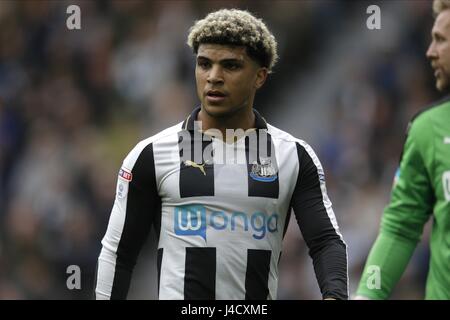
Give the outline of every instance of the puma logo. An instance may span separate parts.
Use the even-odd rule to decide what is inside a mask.
[[[183,162],[186,166],[190,166],[196,168],[198,168],[206,177],[206,172],[204,168],[204,167],[208,162],[209,161],[205,161],[203,164],[199,164],[190,160],[187,160]]]

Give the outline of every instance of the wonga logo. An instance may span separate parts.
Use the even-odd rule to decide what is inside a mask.
[[[190,205],[188,206],[181,206],[175,208],[174,221],[174,229],[176,235],[198,235],[204,238],[206,242],[206,211],[205,207],[198,205]]]
[[[188,205],[175,208],[174,217],[174,229],[176,235],[191,236],[201,236],[206,242],[206,230],[207,226],[216,230],[225,230],[232,232],[239,230],[247,232],[251,232],[253,238],[259,240],[265,237],[269,231],[270,234],[278,231],[278,214],[274,213],[269,216],[262,212],[257,211],[250,215],[243,212],[236,212],[228,213],[221,211],[214,211],[207,215],[206,208],[201,205]]]

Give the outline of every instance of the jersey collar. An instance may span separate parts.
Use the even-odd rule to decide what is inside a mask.
[[[197,118],[199,111],[200,113],[201,107],[196,107],[192,112],[185,120],[182,125],[182,129],[190,131],[194,131],[194,123],[197,119]],[[267,123],[265,119],[261,116],[257,110],[253,109],[253,111],[255,115],[255,128],[258,129],[267,129]]]

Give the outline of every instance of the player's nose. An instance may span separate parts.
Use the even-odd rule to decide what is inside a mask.
[[[223,76],[223,72],[221,67],[217,65],[214,65],[210,70],[209,74],[208,72],[207,82],[212,84],[223,83],[224,81]]]
[[[437,58],[437,53],[434,40],[432,41],[426,52],[426,57],[429,59],[433,59]]]

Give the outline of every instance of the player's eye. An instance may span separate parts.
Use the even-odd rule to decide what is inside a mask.
[[[226,69],[231,70],[237,70],[241,68],[241,65],[237,63],[225,63],[224,66]]]
[[[203,69],[206,69],[210,67],[210,63],[206,61],[199,60],[197,63],[198,66]]]
[[[439,35],[435,35],[435,38],[436,42],[443,42],[445,39],[443,36]]]

